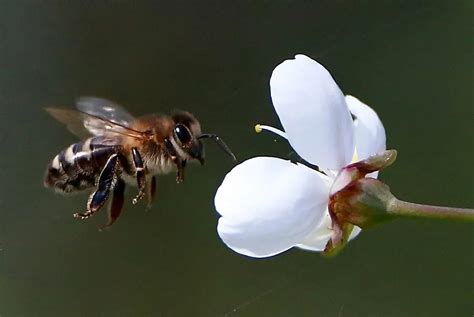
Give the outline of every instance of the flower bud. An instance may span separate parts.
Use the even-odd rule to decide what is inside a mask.
[[[388,212],[390,209],[390,204],[396,200],[394,196],[387,185],[378,180],[370,178],[362,178],[352,182],[347,186],[332,196],[330,202],[330,206],[338,221],[342,223],[347,222],[365,229],[369,228],[379,223],[389,220],[394,217]]]

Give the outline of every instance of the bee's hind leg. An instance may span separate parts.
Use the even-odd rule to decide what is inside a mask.
[[[106,201],[110,193],[110,190],[114,187],[117,180],[117,173],[119,162],[117,154],[112,154],[109,158],[107,162],[102,170],[97,183],[97,188],[89,197],[87,204],[87,208],[86,212],[82,213],[75,213],[73,216],[80,219],[86,219],[90,217],[102,207]]]
[[[112,200],[109,207],[108,214],[108,221],[106,224],[99,228],[100,231],[112,225],[120,215],[123,207],[124,201],[125,182],[119,178],[114,186]]]
[[[155,196],[156,192],[156,177],[154,176],[152,176],[148,181],[146,188],[147,188],[147,210],[151,209]]]
[[[132,152],[133,160],[135,166],[136,174],[137,184],[139,191],[135,198],[134,197],[131,203],[136,204],[144,197],[146,184],[145,170],[142,158],[139,152],[136,148],[132,148]]]

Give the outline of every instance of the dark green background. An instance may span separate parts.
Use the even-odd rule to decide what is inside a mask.
[[[136,115],[179,108],[193,111],[201,121],[204,130],[221,134],[241,160],[266,153],[286,158],[291,149],[286,143],[267,134],[255,135],[253,125],[258,122],[279,126],[270,101],[268,82],[273,67],[296,53],[304,53],[326,65],[345,93],[354,94],[375,108],[385,125],[389,147],[400,151],[396,164],[380,176],[401,199],[434,204],[473,207],[473,7],[472,2],[396,1],[218,1],[203,2],[113,1],[0,1],[0,163],[0,316],[23,316],[471,316],[473,312],[473,226],[462,223],[418,220],[394,222],[363,233],[339,257],[328,261],[315,253],[293,250],[272,258],[257,260],[238,255],[226,247],[217,236],[213,195],[232,163],[212,143],[207,145],[207,166],[190,166],[185,184],[175,185],[173,176],[159,177],[158,200],[150,213],[145,213],[144,206],[127,205],[125,213],[108,232],[97,232],[97,226],[105,222],[105,211],[85,222],[74,220],[71,214],[85,207],[86,195],[59,196],[41,186],[46,164],[63,148],[77,140],[42,110],[45,105],[72,106],[75,96],[95,95],[117,100]]]

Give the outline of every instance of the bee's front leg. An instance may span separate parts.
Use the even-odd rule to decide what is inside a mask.
[[[184,175],[186,163],[185,159],[184,161],[178,160],[176,163],[177,167],[176,182],[179,183],[183,182],[184,180]]]
[[[135,198],[132,201],[133,204],[137,204],[143,197],[145,194],[145,187],[146,183],[145,170],[142,158],[139,152],[136,148],[132,148],[132,152],[133,160],[135,166],[136,172],[137,184],[139,191]]]
[[[165,147],[173,162],[176,166],[177,167],[176,180],[177,183],[181,183],[184,179],[184,168],[186,164],[186,162],[179,159],[178,155],[171,142],[168,138],[164,140]]]
[[[103,169],[102,170],[97,183],[97,188],[89,197],[87,204],[87,208],[86,212],[82,213],[75,213],[73,216],[80,219],[86,219],[90,217],[103,206],[107,199],[109,195],[112,188],[114,187],[117,180],[117,172],[119,163],[118,154],[112,154],[107,161]]]

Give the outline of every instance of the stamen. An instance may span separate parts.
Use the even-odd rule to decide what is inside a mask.
[[[358,153],[357,152],[357,148],[355,148],[351,162],[351,164],[359,161]]]
[[[288,140],[286,133],[280,130],[270,126],[257,124],[255,127],[256,134],[262,132],[262,130],[266,130],[276,134],[285,139]]]

